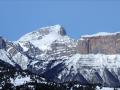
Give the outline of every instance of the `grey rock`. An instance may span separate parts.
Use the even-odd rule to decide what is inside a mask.
[[[0,36],[0,49],[5,49],[6,48],[6,44],[4,39]]]

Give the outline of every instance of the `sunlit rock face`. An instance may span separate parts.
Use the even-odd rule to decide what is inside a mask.
[[[120,52],[120,33],[115,33],[117,34],[113,33],[115,34],[106,35],[102,36],[104,35],[94,36],[82,36],[82,39],[84,40],[79,40],[77,48],[78,48],[78,52],[81,54],[91,54],[91,53],[95,54],[99,53],[104,54],[119,54]]]
[[[73,39],[68,36],[67,35],[65,29],[60,25],[53,25],[55,26],[50,26],[38,29],[38,30],[28,33],[20,38],[20,39],[14,42],[10,42],[2,40],[2,38],[0,38],[0,43],[1,55],[0,59],[12,64],[16,64],[20,66],[23,69],[27,69],[30,71],[43,76],[47,79],[52,81],[59,82],[63,83],[61,82],[77,81],[81,83],[82,84],[101,84],[105,86],[119,86],[120,84],[120,54],[119,56],[120,50],[120,34],[119,32],[115,33],[100,33],[92,35],[88,35],[80,36],[82,37],[78,40]],[[3,55],[5,56],[7,60],[4,60],[6,59],[1,56]]]
[[[116,35],[103,36],[91,37],[86,37],[84,38],[88,40],[89,50],[88,48],[89,53],[94,53],[95,54],[99,53],[106,54],[117,54],[118,53],[119,55],[120,51],[119,53],[120,47],[119,45],[120,41],[120,37],[119,36],[120,34],[116,34]]]
[[[88,54],[89,52],[89,44],[87,39],[83,40],[78,40],[78,42],[76,48],[77,52],[81,54]]]

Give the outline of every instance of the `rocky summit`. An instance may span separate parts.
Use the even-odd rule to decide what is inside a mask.
[[[28,33],[20,38],[19,40],[13,42],[8,40],[1,37],[0,38],[0,60],[4,61],[4,62],[8,63],[14,67],[20,68],[24,70],[28,70],[33,73],[34,73],[43,77],[47,80],[56,82],[57,83],[71,82],[76,81],[82,84],[100,84],[104,86],[115,87],[119,87],[120,85],[120,32],[113,33],[109,33],[103,32],[91,35],[84,35],[78,40],[73,39],[68,36],[67,35],[65,30],[63,26],[59,25],[53,25],[55,26],[50,26],[41,28],[32,32]]]

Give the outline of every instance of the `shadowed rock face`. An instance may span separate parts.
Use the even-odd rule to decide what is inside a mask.
[[[59,34],[63,36],[66,35],[66,31],[65,31],[64,27],[61,27],[59,33]]]
[[[2,37],[0,37],[0,49],[4,49],[6,46],[6,44]]]
[[[120,52],[120,33],[115,34],[117,35],[102,36],[90,37],[83,37],[84,40],[79,40],[77,47],[78,48],[78,52],[81,54],[88,54],[92,53],[95,54],[99,53],[104,54],[119,54]]]

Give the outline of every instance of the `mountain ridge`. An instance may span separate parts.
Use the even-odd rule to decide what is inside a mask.
[[[24,70],[28,70],[39,75],[41,75],[47,79],[48,79],[55,82],[60,83],[72,81],[76,81],[86,84],[84,83],[97,84],[101,84],[104,86],[114,86],[116,87],[120,85],[115,82],[120,83],[120,65],[119,67],[120,61],[120,54],[119,56],[120,50],[120,34],[119,32],[113,33],[108,33],[100,34],[89,36],[83,36],[79,39],[77,40],[73,39],[68,36],[67,35],[65,30],[62,26],[58,25],[54,25],[56,26],[51,26],[42,28],[36,31],[31,32],[21,37],[18,41],[14,42],[10,42],[5,40],[2,38],[0,38],[0,59],[12,64],[18,65]],[[1,57],[6,55],[6,58]]]

